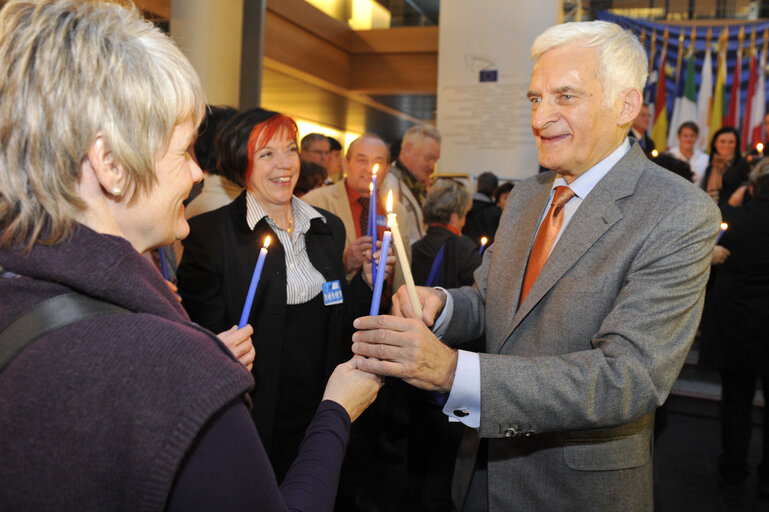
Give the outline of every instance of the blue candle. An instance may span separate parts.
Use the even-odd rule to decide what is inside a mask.
[[[264,245],[260,252],[252,277],[245,303],[238,326],[239,328],[243,328],[248,322],[253,303],[255,292],[259,282],[264,263],[267,253],[267,248],[270,242],[270,238],[268,235],[265,239]]]
[[[375,164],[372,169],[372,180],[370,186],[369,219],[369,231],[368,235],[372,237],[372,277],[375,279],[377,266],[374,260],[373,255],[376,251],[376,243],[378,238],[377,219],[377,182],[376,178],[379,164]]]
[[[479,254],[482,254],[484,248],[488,241],[488,238],[486,237],[482,237],[481,240],[481,245],[479,250]]]
[[[383,285],[385,273],[384,271],[377,273],[375,281],[371,306],[370,311],[370,316],[378,315],[380,306]],[[389,230],[384,232],[380,256],[382,258],[386,261],[391,238],[391,233]]]
[[[728,224],[726,223],[721,223],[719,232],[716,241],[716,243],[717,245],[721,238],[724,233],[728,228]]]
[[[169,280],[166,257],[165,253],[162,247],[158,249],[160,263],[160,267],[162,275],[165,280]]]

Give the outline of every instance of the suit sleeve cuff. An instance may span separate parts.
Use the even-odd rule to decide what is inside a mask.
[[[448,398],[443,408],[443,412],[449,417],[449,421],[458,421],[471,428],[480,428],[480,400],[481,396],[480,381],[480,359],[477,353],[459,350],[456,370],[452,387]]]
[[[444,292],[446,296],[446,303],[441,313],[434,324],[432,330],[438,339],[442,339],[445,334],[453,313],[453,298],[443,287],[436,287],[434,288]]]

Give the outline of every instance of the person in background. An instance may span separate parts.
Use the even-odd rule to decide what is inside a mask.
[[[465,223],[462,229],[462,233],[471,239],[480,246],[482,236],[493,241],[493,235],[499,222],[501,211],[496,205],[492,197],[494,192],[498,185],[498,178],[492,172],[484,172],[478,176],[476,180],[477,190],[472,199],[472,206],[467,214]]]
[[[478,243],[461,233],[462,228],[473,201],[468,190],[462,185],[450,179],[438,179],[432,186],[425,199],[423,210],[427,231],[427,235],[412,246],[412,270],[415,281],[418,285],[452,288],[471,285],[473,281],[473,273],[480,264],[482,258]],[[432,284],[428,279],[439,252],[441,256]]]
[[[407,221],[402,224],[408,227],[409,239],[412,244],[424,236],[425,230],[421,206],[437,162],[440,156],[441,136],[437,129],[430,125],[422,124],[413,126],[407,130],[403,137],[398,159],[392,163],[390,174],[382,186],[385,191],[393,190],[394,198],[405,206],[408,216]]]
[[[329,136],[328,139],[330,146],[330,151],[327,168],[327,179],[325,184],[331,184],[331,182],[337,182],[344,179],[343,158],[343,146],[334,138]]]
[[[742,156],[739,150],[740,144],[740,136],[735,128],[726,126],[719,129],[713,136],[711,142],[710,161],[702,181],[702,188],[707,192],[720,208],[724,207],[728,202],[732,194],[742,185],[747,182],[750,170],[750,166]]]
[[[348,278],[352,278],[361,268],[371,248],[372,237],[367,235],[373,165],[378,164],[377,180],[378,186],[377,209],[377,238],[380,242],[386,228],[386,204],[387,194],[381,185],[391,171],[387,144],[378,135],[367,133],[350,143],[343,163],[347,178],[328,187],[324,187],[307,194],[303,199],[310,205],[328,210],[339,217],[344,224],[346,236],[344,254],[344,263]],[[393,210],[401,227],[407,215],[405,208],[394,199]],[[405,283],[401,266],[396,264],[391,291]],[[401,235],[409,260],[411,255],[407,232],[405,226],[401,230]],[[382,304],[389,304],[389,298]]]
[[[311,133],[304,136],[301,140],[301,149],[300,156],[301,160],[312,162],[321,165],[326,169],[330,155],[331,147],[329,140],[325,135],[318,133]]]
[[[655,149],[655,145],[648,132],[651,121],[651,115],[649,105],[644,103],[639,114],[632,124],[628,133],[629,137],[638,141],[639,145],[649,157]]]
[[[654,504],[651,448],[654,410],[664,402],[678,376],[699,325],[710,260],[720,221],[718,207],[699,189],[654,164],[626,134],[640,111],[648,67],[646,52],[635,35],[612,22],[596,21],[557,24],[536,37],[531,52],[534,64],[527,96],[531,105],[531,124],[541,164],[553,171],[533,176],[517,184],[506,206],[495,244],[486,250],[472,286],[452,289],[418,288],[424,310],[417,319],[403,286],[393,299],[394,316],[356,318],[352,352],[364,356],[355,366],[375,374],[397,377],[418,388],[449,394],[442,412],[466,425],[455,468],[453,487],[454,506],[463,512],[494,510],[651,510]],[[485,332],[486,340],[483,354],[457,349]]]
[[[752,198],[743,204],[741,197],[723,208],[723,219],[728,225],[714,251],[713,262],[718,268],[709,299],[711,303],[703,324],[702,363],[719,370],[722,384],[721,413],[721,454],[718,461],[718,472],[722,483],[729,487],[741,487],[749,476],[748,457],[752,426],[752,411],[757,379],[762,379],[764,397],[769,397],[769,286],[769,161],[761,160],[750,174],[748,187]],[[769,408],[764,407],[762,455],[758,469],[760,492],[769,496]]]
[[[690,165],[686,161],[679,159],[668,153],[662,153],[654,157],[653,155],[650,159],[660,166],[680,176],[688,181],[692,182],[694,178],[694,174],[691,169]]]
[[[190,234],[183,242],[185,249],[178,269],[178,286],[183,305],[192,320],[209,329],[219,330],[239,323],[257,259],[268,235],[270,243],[248,321],[254,330],[256,355],[253,370],[255,385],[250,393],[253,404],[252,417],[280,483],[284,480],[323,395],[324,383],[339,362],[349,356],[352,317],[360,311],[368,312],[371,300],[370,247],[367,261],[348,286],[342,258],[345,237],[343,223],[330,212],[314,208],[292,195],[300,167],[296,125],[290,117],[254,107],[235,116],[222,127],[217,143],[220,166],[226,177],[246,189],[237,199],[224,207],[190,219]],[[341,301],[333,298],[328,290],[342,291]]]
[[[325,168],[321,165],[306,161],[300,161],[300,171],[298,180],[294,189],[294,194],[298,197],[302,197],[309,192],[315,189],[323,186],[327,178],[327,173]]]
[[[760,153],[755,145],[751,146],[747,153],[746,160],[752,165],[753,165],[763,158],[769,151],[769,113],[766,113],[763,118],[763,135],[764,139],[762,151]]]
[[[502,184],[495,190],[494,195],[494,199],[496,204],[500,209],[500,211],[503,211],[505,207],[507,199],[514,187],[514,182],[507,182]]]
[[[242,188],[223,177],[217,166],[217,154],[215,148],[215,140],[222,125],[238,112],[235,108],[229,107],[209,106],[205,116],[198,130],[198,134],[193,147],[195,157],[204,174],[204,178],[201,183],[202,187],[198,194],[186,204],[186,217],[189,218],[216,209],[229,203],[242,193]]]
[[[339,366],[331,377],[292,471],[279,489],[243,397],[253,385],[252,375],[212,333],[193,324],[158,273],[140,254],[188,234],[182,201],[203,174],[188,151],[206,107],[203,91],[192,65],[164,34],[131,6],[78,0],[36,1],[10,0],[0,12],[0,89],[0,331],[6,341],[29,343],[11,356],[4,350],[0,367],[0,502],[4,510],[100,510],[197,511],[214,510],[331,511],[350,424],[375,397],[380,384],[377,378],[354,369],[352,361]],[[109,310],[69,318],[70,324],[56,325],[74,305],[84,302]],[[47,306],[65,303],[69,307],[54,307],[55,315],[41,314]]]
[[[680,160],[689,164],[692,174],[691,181],[697,186],[702,187],[703,178],[705,174],[709,161],[708,155],[700,150],[696,143],[699,137],[699,128],[697,124],[691,121],[683,122],[679,127],[677,133],[679,145],[670,149],[667,153]]]

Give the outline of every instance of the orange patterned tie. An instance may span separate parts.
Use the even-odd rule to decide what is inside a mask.
[[[555,192],[551,206],[539,229],[530,253],[519,301],[519,305],[522,303],[548,258],[563,223],[564,213],[563,206],[576,194],[567,186],[557,186]]]

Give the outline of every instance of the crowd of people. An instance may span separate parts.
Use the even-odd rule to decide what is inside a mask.
[[[724,382],[723,452],[718,472],[731,485],[746,479],[751,404],[757,377],[769,382],[765,345],[769,299],[769,162],[740,155],[740,133],[726,126],[713,135],[709,157],[695,147],[698,125],[684,122],[678,130],[679,146],[651,157],[647,109],[640,95],[649,70],[644,50],[633,35],[607,22],[568,23],[547,29],[532,46],[531,125],[544,171],[514,184],[485,171],[475,178],[475,191],[457,179],[435,176],[442,136],[431,124],[412,125],[393,146],[375,133],[364,133],[346,147],[319,132],[300,137],[294,119],[277,111],[208,106],[195,71],[173,42],[131,6],[78,0],[9,1],[0,13],[0,158],[0,501],[7,510],[285,510],[330,511],[640,510],[652,507],[651,447],[655,410],[665,402],[705,313],[703,335]],[[398,219],[403,252],[382,248],[390,212]],[[769,439],[765,428],[761,477],[769,493]],[[378,309],[374,295],[377,278],[384,282]],[[382,467],[397,483],[381,486]],[[721,215],[730,227],[718,235]]]

